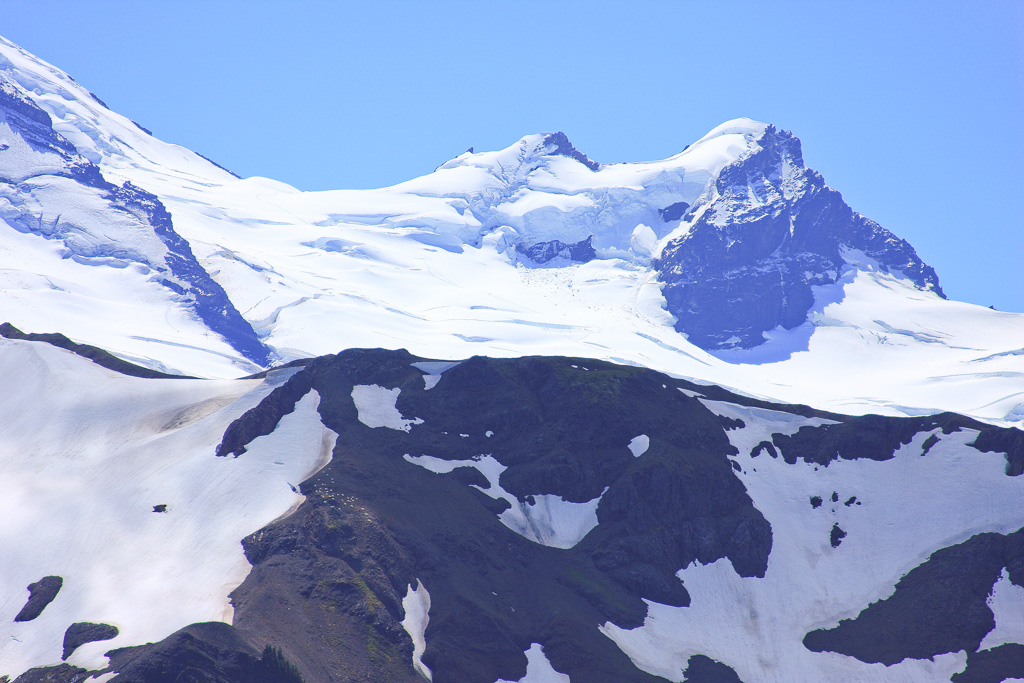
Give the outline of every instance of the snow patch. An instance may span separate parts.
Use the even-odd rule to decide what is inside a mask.
[[[400,392],[400,388],[389,389],[376,385],[355,385],[351,393],[353,401],[357,409],[359,421],[371,428],[377,428],[384,427],[401,431],[409,432],[413,425],[421,424],[423,420],[419,418],[407,419],[402,416],[396,405]]]
[[[406,594],[403,598],[402,605],[405,612],[405,616],[401,623],[404,629],[412,639],[414,647],[412,658],[413,668],[428,681],[432,681],[432,671],[421,661],[426,648],[425,633],[429,620],[430,596],[424,585],[417,578],[415,590],[410,583]]]
[[[518,681],[509,681],[501,679],[495,683],[570,683],[569,676],[556,671],[547,658],[543,651],[543,647],[538,643],[534,643],[524,652],[528,661],[526,675]]]
[[[633,438],[628,445],[628,447],[634,457],[640,457],[649,449],[650,441],[649,436],[642,434]]]
[[[414,367],[424,372],[424,390],[432,389],[440,380],[443,373],[459,364],[461,361],[448,362],[446,361],[425,361],[410,364]]]
[[[1014,585],[1010,581],[1008,571],[1004,568],[999,578],[994,585],[987,602],[995,617],[996,627],[986,635],[979,646],[979,650],[985,650],[1009,643],[1015,643],[1024,644],[1024,587]]]
[[[630,238],[630,251],[639,258],[649,260],[657,248],[658,238],[652,227],[639,223],[633,231]]]
[[[502,490],[493,492],[489,490],[483,492],[495,498],[502,497],[512,503],[512,507],[499,515],[499,520],[506,526],[524,537],[546,546],[565,549],[573,547],[598,525],[597,509],[601,496],[582,503],[569,502],[556,495],[533,495],[533,504],[519,501]]]
[[[473,486],[491,498],[507,500],[511,507],[498,515],[498,519],[508,528],[531,541],[547,546],[565,549],[573,547],[589,533],[598,523],[596,511],[602,496],[580,503],[572,503],[554,494],[532,495],[532,502],[520,501],[515,496],[503,489],[499,482],[500,476],[507,468],[488,453],[468,460],[447,460],[428,455],[414,456],[406,454],[404,460],[436,473],[448,473],[459,467],[471,467],[478,470],[488,481],[488,488]]]
[[[702,398],[698,396],[698,400],[713,413],[721,417],[742,421],[745,426],[739,429],[731,429],[727,433],[730,443],[743,454],[749,454],[753,448],[763,441],[771,441],[774,433],[792,435],[804,427],[816,427],[839,423],[825,418],[809,418],[795,414],[762,408],[743,406],[733,403]]]

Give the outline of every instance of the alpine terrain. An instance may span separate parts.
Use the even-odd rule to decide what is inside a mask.
[[[949,300],[913,246],[854,210],[803,161],[800,140],[787,130],[747,119],[729,120],[665,161],[605,164],[588,158],[563,132],[528,135],[501,151],[467,151],[422,177],[383,189],[304,192],[270,179],[238,177],[203,156],[156,138],[54,67],[0,38],[0,554],[0,681],[83,683],[434,681],[438,683],[922,681],[1024,681],[1024,316]]]

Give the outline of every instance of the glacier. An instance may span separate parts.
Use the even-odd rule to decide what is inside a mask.
[[[137,187],[164,206],[198,273],[226,294],[220,300],[239,312],[226,329],[171,290],[153,288],[150,256],[137,266],[76,268],[44,243],[31,244],[31,266],[8,264],[6,320],[27,331],[49,331],[37,301],[61,314],[63,333],[150,366],[204,377],[238,377],[265,365],[356,347],[407,348],[424,357],[456,360],[471,355],[561,354],[633,363],[730,387],[751,394],[849,413],[917,414],[951,410],[990,420],[1018,423],[1024,418],[1021,357],[1012,355],[1024,337],[1023,316],[945,300],[934,275],[906,243],[849,209],[815,172],[804,167],[797,138],[766,124],[740,118],[717,127],[675,156],[655,162],[602,164],[587,159],[561,134],[529,135],[502,151],[464,153],[420,178],[377,190],[302,192],[269,178],[238,178],[184,148],[162,142],[107,108],[64,73],[5,41],[0,43],[0,71],[9,90],[51,118],[55,132],[110,183]],[[5,224],[23,235],[25,220],[46,224],[53,211],[35,207]],[[130,312],[113,300],[121,290],[136,298]],[[86,223],[82,237],[94,241],[104,226]],[[61,194],[66,204],[87,205],[71,188]],[[96,306],[103,316],[84,316],[74,310]],[[166,248],[154,239],[147,253]]]

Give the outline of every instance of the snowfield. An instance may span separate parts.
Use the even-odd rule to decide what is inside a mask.
[[[277,371],[264,381],[145,380],[122,376],[66,351],[41,343],[1,340],[0,345],[0,383],[9,388],[0,397],[4,428],[0,441],[0,537],[5,569],[0,575],[0,672],[17,675],[33,666],[60,663],[63,632],[73,622],[109,623],[119,630],[115,639],[81,645],[67,661],[78,666],[103,669],[109,649],[159,640],[181,627],[200,621],[231,621],[232,609],[227,596],[250,572],[239,541],[302,503],[296,486],[328,462],[336,435],[320,424],[315,391],[307,395],[271,435],[255,440],[241,458],[213,456],[226,426],[279,385],[292,371]],[[36,620],[16,623],[12,620],[28,599],[26,586],[50,575],[63,577],[62,589]]]

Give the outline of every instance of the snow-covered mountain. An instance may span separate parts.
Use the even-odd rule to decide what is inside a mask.
[[[600,164],[576,149],[563,133],[528,135],[502,151],[463,153],[424,176],[386,189],[304,192],[262,177],[244,179],[116,114],[66,74],[0,38],[0,324],[3,430],[0,434],[0,624],[0,672],[20,681],[294,681],[601,681],[969,681],[1024,677],[1024,430],[1024,317],[945,299],[935,273],[906,242],[850,208],[804,160],[793,134],[746,118],[729,121],[662,162]]]
[[[356,347],[406,348],[422,356],[454,359],[475,355],[563,354],[632,363],[739,389],[747,393],[850,413],[918,414],[946,410],[1014,423],[1023,419],[1024,317],[943,299],[934,273],[905,242],[853,211],[802,162],[799,143],[791,134],[748,120],[729,121],[665,161],[602,165],[588,159],[561,134],[528,136],[502,151],[463,154],[423,177],[380,190],[305,192],[261,178],[239,179],[189,150],[162,142],[110,110],[64,73],[4,41],[0,46],[0,76],[8,94],[5,133],[4,236],[5,320],[28,332],[58,331],[155,368],[199,376],[238,377],[266,364]],[[128,217],[110,188],[144,199],[153,210]],[[17,124],[19,107],[33,110],[33,132]],[[92,182],[64,167],[88,169]],[[60,330],[48,322],[60,310]]]

